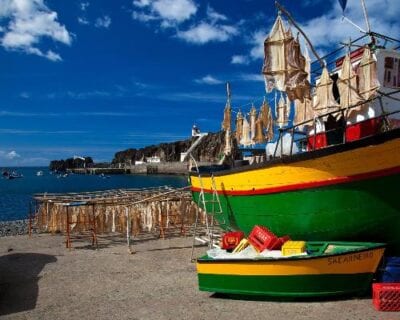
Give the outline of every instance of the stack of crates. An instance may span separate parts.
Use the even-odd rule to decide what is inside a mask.
[[[373,283],[373,303],[376,309],[380,311],[400,311],[400,257],[385,257],[384,260],[383,267],[380,271],[378,275],[378,279],[381,283]]]

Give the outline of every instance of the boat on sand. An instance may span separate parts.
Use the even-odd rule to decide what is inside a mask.
[[[275,93],[275,112],[264,99],[259,114],[251,109],[248,124],[243,127],[245,113],[237,113],[236,128],[232,128],[230,121],[224,121],[223,128],[227,135],[226,143],[234,141],[246,152],[254,152],[244,161],[230,161],[220,166],[206,167],[194,166],[189,175],[193,199],[226,230],[240,230],[248,234],[255,225],[264,225],[277,234],[289,234],[293,240],[362,241],[384,242],[388,244],[387,252],[393,255],[400,254],[400,203],[397,199],[397,186],[400,182],[400,77],[398,73],[400,66],[399,40],[371,31],[322,58],[318,57],[319,64],[309,64],[306,55],[302,53],[299,41],[285,24],[281,13],[287,12],[278,4],[280,12],[264,44],[265,54],[263,69],[267,93]],[[225,110],[231,111],[230,93]],[[293,119],[288,118],[291,109],[296,113]],[[271,133],[271,124],[276,132],[275,139]],[[254,129],[252,134],[248,135],[249,124]],[[216,199],[221,206],[216,210]],[[271,118],[276,119],[275,124],[270,123]],[[233,156],[227,152],[225,159]]]
[[[319,297],[345,295],[363,295],[370,289],[373,276],[377,269],[384,252],[384,243],[334,242],[307,242],[307,254],[284,257],[267,257],[257,256],[253,258],[240,258],[240,254],[231,253],[231,257],[225,255],[222,259],[210,257],[206,255],[197,259],[197,269],[199,290],[227,294],[290,298]]]

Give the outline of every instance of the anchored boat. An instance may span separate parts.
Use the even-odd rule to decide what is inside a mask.
[[[363,295],[370,289],[373,276],[384,253],[384,245],[379,243],[323,242],[307,242],[307,255],[273,258],[257,257],[253,259],[228,258],[222,259],[211,258],[206,255],[197,260],[197,269],[199,286],[200,290],[220,293],[280,297],[307,297],[345,295]]]
[[[319,60],[328,62],[312,67],[308,62],[307,54],[303,55],[298,40],[284,24],[283,18],[279,14],[264,44],[265,56],[263,69],[267,92],[275,92],[275,110],[264,100],[257,118],[257,112],[252,110],[248,122],[242,112],[237,112],[236,129],[231,128],[230,116],[225,116],[223,128],[227,135],[227,144],[234,140],[247,151],[254,151],[264,142],[263,152],[248,158],[248,164],[236,165],[207,168],[198,167],[189,173],[193,198],[208,213],[214,216],[222,228],[229,230],[241,230],[248,234],[255,225],[264,225],[277,234],[289,234],[293,240],[364,241],[388,242],[388,251],[392,254],[400,253],[400,203],[397,199],[397,186],[400,182],[400,51],[386,48],[380,43],[387,42],[398,49],[400,41],[371,31]],[[295,114],[293,120],[288,117],[290,108],[294,108]],[[231,110],[229,93],[226,112]],[[271,133],[271,126],[276,130],[275,139]],[[215,210],[216,195],[220,208]],[[312,91],[310,84],[315,79],[315,87]],[[271,124],[271,118],[275,118],[275,125]],[[286,12],[279,4],[280,12]]]

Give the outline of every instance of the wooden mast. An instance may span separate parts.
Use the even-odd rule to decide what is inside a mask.
[[[325,64],[316,51],[313,46],[311,42],[304,32],[303,31],[295,21],[287,10],[281,5],[280,5],[278,1],[275,1],[275,4],[278,9],[286,16],[297,30],[302,34],[304,38],[307,42],[315,57],[316,57],[320,64],[322,68],[325,67]]]

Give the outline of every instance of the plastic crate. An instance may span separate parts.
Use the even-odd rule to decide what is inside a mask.
[[[291,239],[287,236],[281,237],[279,238],[266,227],[256,225],[253,229],[248,237],[249,243],[255,247],[257,251],[261,252],[266,249],[271,250],[279,250],[284,243]]]
[[[244,233],[240,231],[236,231],[234,232],[230,232],[224,233],[222,239],[222,243],[221,248],[227,250],[233,250],[240,242],[244,237]]]
[[[283,244],[281,249],[283,257],[284,256],[286,256],[300,254],[306,251],[306,242],[304,241],[289,241],[291,240],[287,241]]]
[[[379,130],[382,124],[382,120],[377,118],[373,118],[373,119],[364,120],[364,121],[353,124],[347,125],[346,130],[346,141],[348,142],[353,141],[369,136],[376,134]]]
[[[327,139],[326,134],[325,132],[321,132],[314,135],[312,135],[308,136],[307,143],[307,150],[310,151],[323,148],[327,146]]]
[[[379,282],[390,283],[396,283],[400,282],[400,257],[384,257],[383,261],[382,268],[379,269],[378,274],[378,280]]]
[[[373,303],[375,308],[379,311],[400,311],[400,283],[373,283]]]

